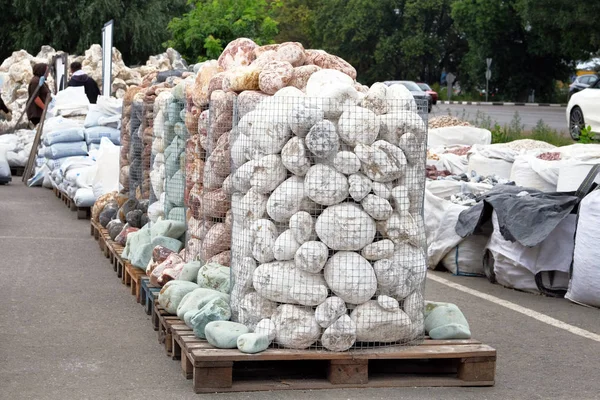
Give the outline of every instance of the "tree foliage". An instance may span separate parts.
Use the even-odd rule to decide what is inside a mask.
[[[272,42],[278,32],[277,23],[273,18],[273,13],[280,5],[278,1],[256,0],[196,0],[189,3],[194,7],[181,17],[174,18],[168,26],[173,38],[166,43],[175,48],[189,61],[202,61],[208,58],[217,58],[227,44],[234,39],[241,37],[247,37],[259,44],[267,44]]]
[[[485,82],[485,58],[493,58],[491,87],[498,87],[504,98],[525,100],[530,90],[535,90],[536,96],[547,99],[554,93],[554,80],[566,80],[574,68],[576,60],[589,58],[590,54],[600,48],[600,36],[594,26],[594,17],[600,10],[600,3],[567,2],[559,0],[454,0],[452,16],[457,27],[468,40],[469,49],[460,66],[459,80],[470,87],[483,86]]]
[[[50,3],[30,0],[12,0],[6,11],[15,13],[11,24],[2,24],[3,36],[12,38],[12,49],[23,48],[35,54],[43,44],[48,44],[55,48],[72,53],[82,54],[92,44],[102,42],[101,32],[103,25],[111,19],[115,19],[114,46],[121,51],[126,62],[131,64],[145,61],[149,55],[161,52],[163,42],[168,39],[167,23],[176,15],[180,15],[187,10],[186,0],[172,0],[168,1],[156,0],[56,0]]]
[[[450,15],[452,0],[383,0],[376,2],[368,0],[334,0],[320,2],[314,23],[314,43],[345,58],[357,68],[362,81],[369,83],[378,80],[409,79],[433,81],[437,79],[442,69],[456,64],[456,58],[464,51],[465,45],[453,28],[453,22]]]

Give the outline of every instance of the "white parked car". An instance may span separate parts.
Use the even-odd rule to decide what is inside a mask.
[[[567,106],[566,114],[570,135],[574,140],[578,140],[582,129],[587,126],[591,126],[592,133],[600,134],[600,80],[597,80],[593,85],[572,95]]]

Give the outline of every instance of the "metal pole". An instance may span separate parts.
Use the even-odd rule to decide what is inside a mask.
[[[486,79],[486,102],[488,102],[489,86],[489,81],[490,80]]]

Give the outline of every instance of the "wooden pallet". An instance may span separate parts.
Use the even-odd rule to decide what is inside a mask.
[[[64,204],[72,211],[77,211],[77,219],[89,219],[91,216],[91,207],[78,207],[74,201],[74,200],[69,197],[66,193],[57,188],[53,188],[53,191],[58,198],[63,201]]]
[[[21,167],[18,166],[14,167],[10,167],[11,174],[12,176],[16,176],[18,177],[23,176],[25,168],[26,167]]]
[[[147,276],[144,271],[131,265],[127,260],[124,264],[125,265],[123,273],[123,283],[127,286],[131,286],[131,294],[135,296],[138,303],[140,303],[141,291],[141,280]]]
[[[155,286],[151,284],[149,278],[142,278],[140,286],[140,303],[144,308],[146,314],[151,316],[154,302],[155,292],[157,296],[161,289],[162,288]]]
[[[185,326],[183,321],[178,318],[177,316],[168,314],[166,311],[155,302],[155,313],[157,317],[158,325],[158,339],[159,343],[164,345],[167,356],[172,357],[172,327],[181,325]]]
[[[325,351],[307,350],[270,349],[258,354],[244,354],[235,349],[216,349],[206,342],[198,341],[188,344],[184,338],[179,346],[185,355],[184,345],[190,349],[187,356],[192,368],[193,385],[195,393],[282,390],[307,390],[341,388],[402,387],[489,386],[493,386],[495,377],[496,350],[473,340],[453,340],[447,341],[425,340],[420,346],[377,348],[338,353]],[[189,376],[190,365],[181,363],[185,375]]]
[[[192,350],[204,348],[207,344],[206,340],[198,338],[194,335],[193,330],[185,325],[175,325],[171,327],[172,337],[172,358],[181,360],[182,373],[186,379],[193,379],[193,367]]]

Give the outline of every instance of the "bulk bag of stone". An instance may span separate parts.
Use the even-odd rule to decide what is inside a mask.
[[[366,93],[358,93],[351,77],[337,70],[323,69],[312,74],[306,84],[306,94],[295,88],[284,88],[259,103],[239,120],[235,137],[230,136],[232,160],[232,225],[231,296],[232,319],[254,330],[261,320],[270,320],[274,326],[274,341],[284,347],[298,349],[321,347],[334,351],[344,351],[358,344],[407,344],[419,339],[424,333],[423,295],[426,267],[422,210],[425,169],[426,125],[411,94],[402,87],[375,84]]]

